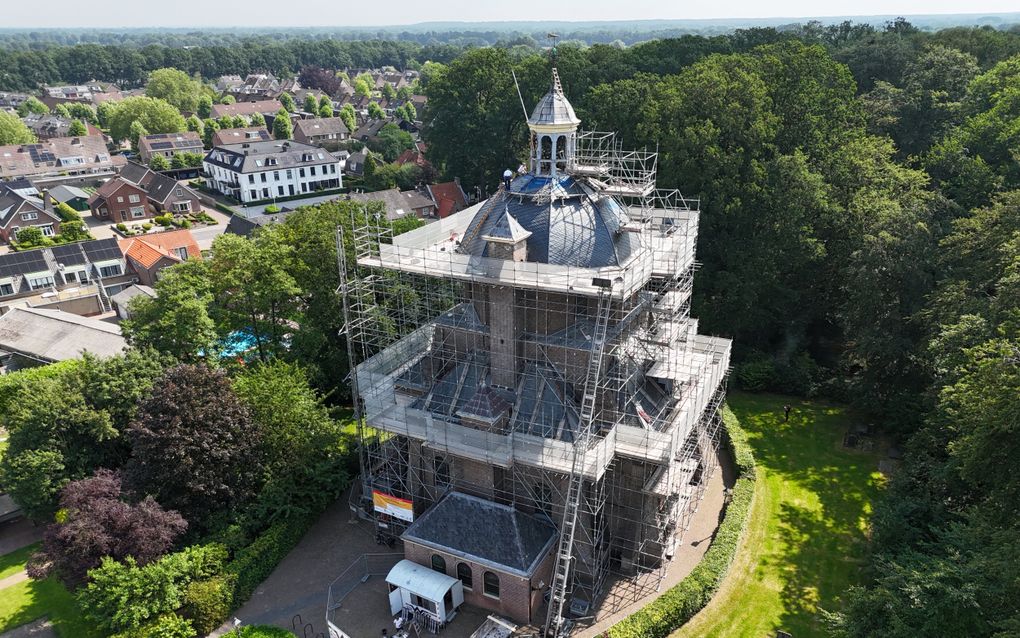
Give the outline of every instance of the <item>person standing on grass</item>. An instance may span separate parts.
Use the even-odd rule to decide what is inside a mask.
[[[783,409],[784,409],[784,422],[788,422],[789,421],[789,417],[792,409],[790,405],[786,404]]]

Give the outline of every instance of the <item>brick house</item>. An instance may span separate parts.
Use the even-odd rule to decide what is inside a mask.
[[[153,156],[160,155],[171,160],[176,153],[193,153],[204,154],[204,148],[202,140],[198,133],[191,131],[177,133],[169,133],[148,135],[139,137],[138,144],[139,157],[145,164],[149,164]]]
[[[197,193],[172,178],[135,163],[131,162],[124,169],[118,177],[108,180],[89,200],[89,207],[95,217],[117,223],[143,220],[165,213],[180,214],[201,210],[201,201]]]
[[[551,581],[554,554],[553,549],[558,534],[551,522],[539,516],[528,515],[510,506],[458,492],[450,492],[445,498],[415,520],[402,535],[405,557],[409,560],[460,580],[463,585],[465,603],[489,610],[523,624],[543,621],[535,615],[543,603],[543,592]]]
[[[341,143],[350,137],[350,132],[340,117],[319,118],[299,120],[294,124],[293,137],[296,141],[334,151],[338,149]]]
[[[16,238],[19,229],[29,227],[37,227],[42,231],[44,236],[53,236],[60,232],[60,218],[53,210],[52,199],[45,205],[40,201],[17,192],[0,183],[0,239],[7,243]]]
[[[154,285],[162,269],[181,263],[189,259],[201,259],[201,252],[194,238],[187,229],[156,233],[120,240],[119,245],[127,262],[138,277],[139,283],[148,286]]]

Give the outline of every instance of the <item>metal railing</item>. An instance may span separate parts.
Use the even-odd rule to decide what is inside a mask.
[[[326,618],[327,622],[332,625],[335,610],[340,607],[344,599],[348,596],[360,585],[373,576],[385,576],[404,557],[403,553],[377,553],[364,554],[359,557],[329,585],[327,597]]]

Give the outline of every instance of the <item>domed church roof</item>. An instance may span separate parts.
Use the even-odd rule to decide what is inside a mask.
[[[488,257],[489,238],[503,234],[503,228],[518,227],[531,234],[513,233],[527,243],[527,261],[557,265],[592,268],[622,266],[640,249],[640,240],[637,233],[621,232],[621,228],[629,221],[623,206],[615,199],[572,177],[547,178],[525,174],[514,181],[510,194],[502,190],[486,202],[476,213],[463,235],[460,252],[481,257]]]
[[[575,126],[580,123],[570,103],[564,93],[555,67],[552,71],[552,85],[549,91],[540,99],[528,121],[530,125],[549,126],[561,126],[566,125]]]

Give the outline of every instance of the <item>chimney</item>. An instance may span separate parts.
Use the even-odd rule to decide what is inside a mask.
[[[43,209],[47,212],[54,212],[53,202],[51,198],[47,189],[44,189],[41,194],[43,202]]]

